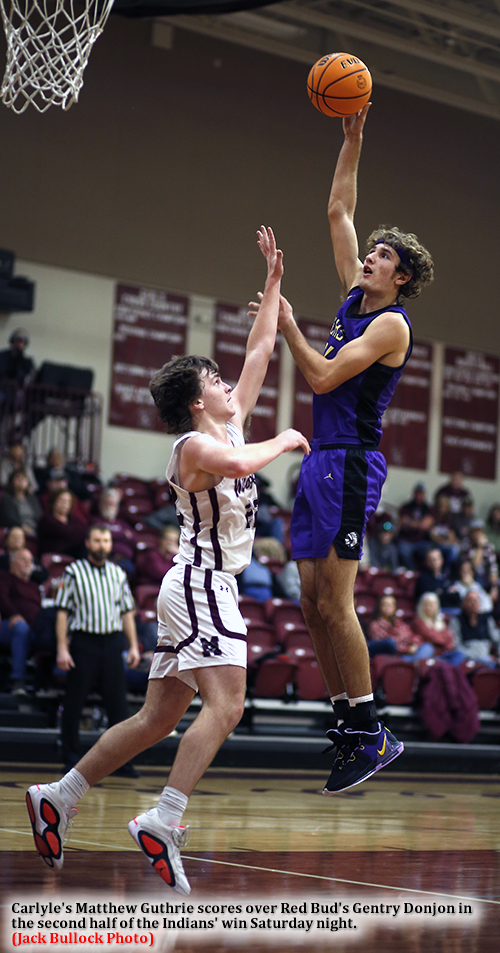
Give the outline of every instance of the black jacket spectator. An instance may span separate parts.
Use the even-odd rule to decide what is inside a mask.
[[[448,572],[443,571],[444,560],[440,549],[432,548],[426,553],[424,567],[416,582],[414,595],[417,602],[424,593],[434,592],[439,597],[442,609],[447,610],[460,607],[460,596],[454,589],[452,580]]]
[[[19,387],[25,386],[29,381],[35,370],[35,366],[33,360],[25,355],[25,350],[29,342],[29,338],[25,330],[20,328],[14,331],[10,338],[10,349],[0,350],[0,379],[5,378],[16,382]]]

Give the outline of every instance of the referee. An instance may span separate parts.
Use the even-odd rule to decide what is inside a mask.
[[[127,718],[126,683],[122,654],[124,633],[128,643],[127,665],[134,669],[140,660],[134,614],[135,606],[125,572],[118,566],[108,560],[112,547],[112,534],[104,525],[94,525],[89,529],[85,543],[88,556],[67,565],[55,602],[56,608],[57,666],[67,672],[66,693],[62,717],[61,736],[64,762],[67,771],[79,761],[79,725],[82,709],[89,693],[97,687],[102,696],[110,727]],[[131,764],[122,766],[121,773],[136,776]]]

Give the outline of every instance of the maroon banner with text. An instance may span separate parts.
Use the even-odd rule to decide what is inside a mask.
[[[496,476],[498,412],[500,358],[479,352],[460,349],[445,348],[443,377],[442,422],[440,471],[446,473],[461,471],[468,476],[494,480]]]
[[[431,344],[415,341],[412,354],[401,376],[390,404],[382,418],[383,435],[380,447],[389,465],[407,468],[426,470],[428,465],[428,447],[431,379],[433,353]]]
[[[292,427],[306,436],[309,441],[312,437],[313,427],[312,405],[313,397],[312,389],[297,366],[295,372],[295,391],[293,419]],[[298,322],[299,328],[309,345],[317,351],[323,354],[329,331],[330,326],[302,318]]]
[[[118,285],[116,289],[109,413],[108,418],[109,424],[127,427],[164,432],[164,425],[159,418],[148,387],[152,375],[174,356],[185,354],[188,307],[188,298],[163,291],[127,285]]]
[[[222,379],[234,387],[238,380],[244,363],[247,339],[254,320],[248,316],[246,309],[236,305],[217,303],[215,314],[215,329],[214,358],[219,366]],[[275,437],[277,424],[277,408],[280,368],[280,353],[279,342],[277,342],[269,364],[267,373],[256,405],[252,413],[251,430],[251,442],[258,442]]]

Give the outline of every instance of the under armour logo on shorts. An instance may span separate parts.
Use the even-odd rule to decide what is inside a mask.
[[[350,549],[354,549],[357,545],[359,541],[359,537],[357,533],[353,531],[347,534],[344,540],[345,545]]]
[[[214,636],[209,640],[202,637],[200,639],[204,657],[218,656],[222,656],[222,652],[219,647],[219,643],[218,636]]]

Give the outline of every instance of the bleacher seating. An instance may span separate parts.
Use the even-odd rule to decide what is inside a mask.
[[[301,607],[294,602],[284,599],[273,598],[261,603],[250,597],[241,595],[239,599],[239,606],[248,627],[249,698],[306,703],[328,702],[328,693],[321,675]],[[144,524],[144,516],[171,502],[168,485],[164,480],[146,481],[128,474],[118,474],[113,481],[123,492],[120,516],[128,521],[137,534],[136,565],[140,565],[141,555],[158,546],[159,532]],[[360,568],[354,586],[354,605],[364,628],[370,620],[381,595],[389,593],[396,597],[399,615],[411,622],[415,613],[414,589],[418,573],[402,570],[393,573],[368,567]],[[397,657],[380,655],[371,660],[372,682],[378,701],[388,706],[413,708],[422,674],[419,664],[404,661]],[[466,672],[482,711],[493,713],[500,711],[500,672],[469,665]],[[148,621],[156,619],[157,586],[136,585],[134,589],[138,618]],[[50,574],[44,588],[47,596],[53,598],[64,568],[73,558],[47,553],[40,558]],[[290,513],[280,511],[288,526]],[[0,549],[6,531],[0,527]]]

